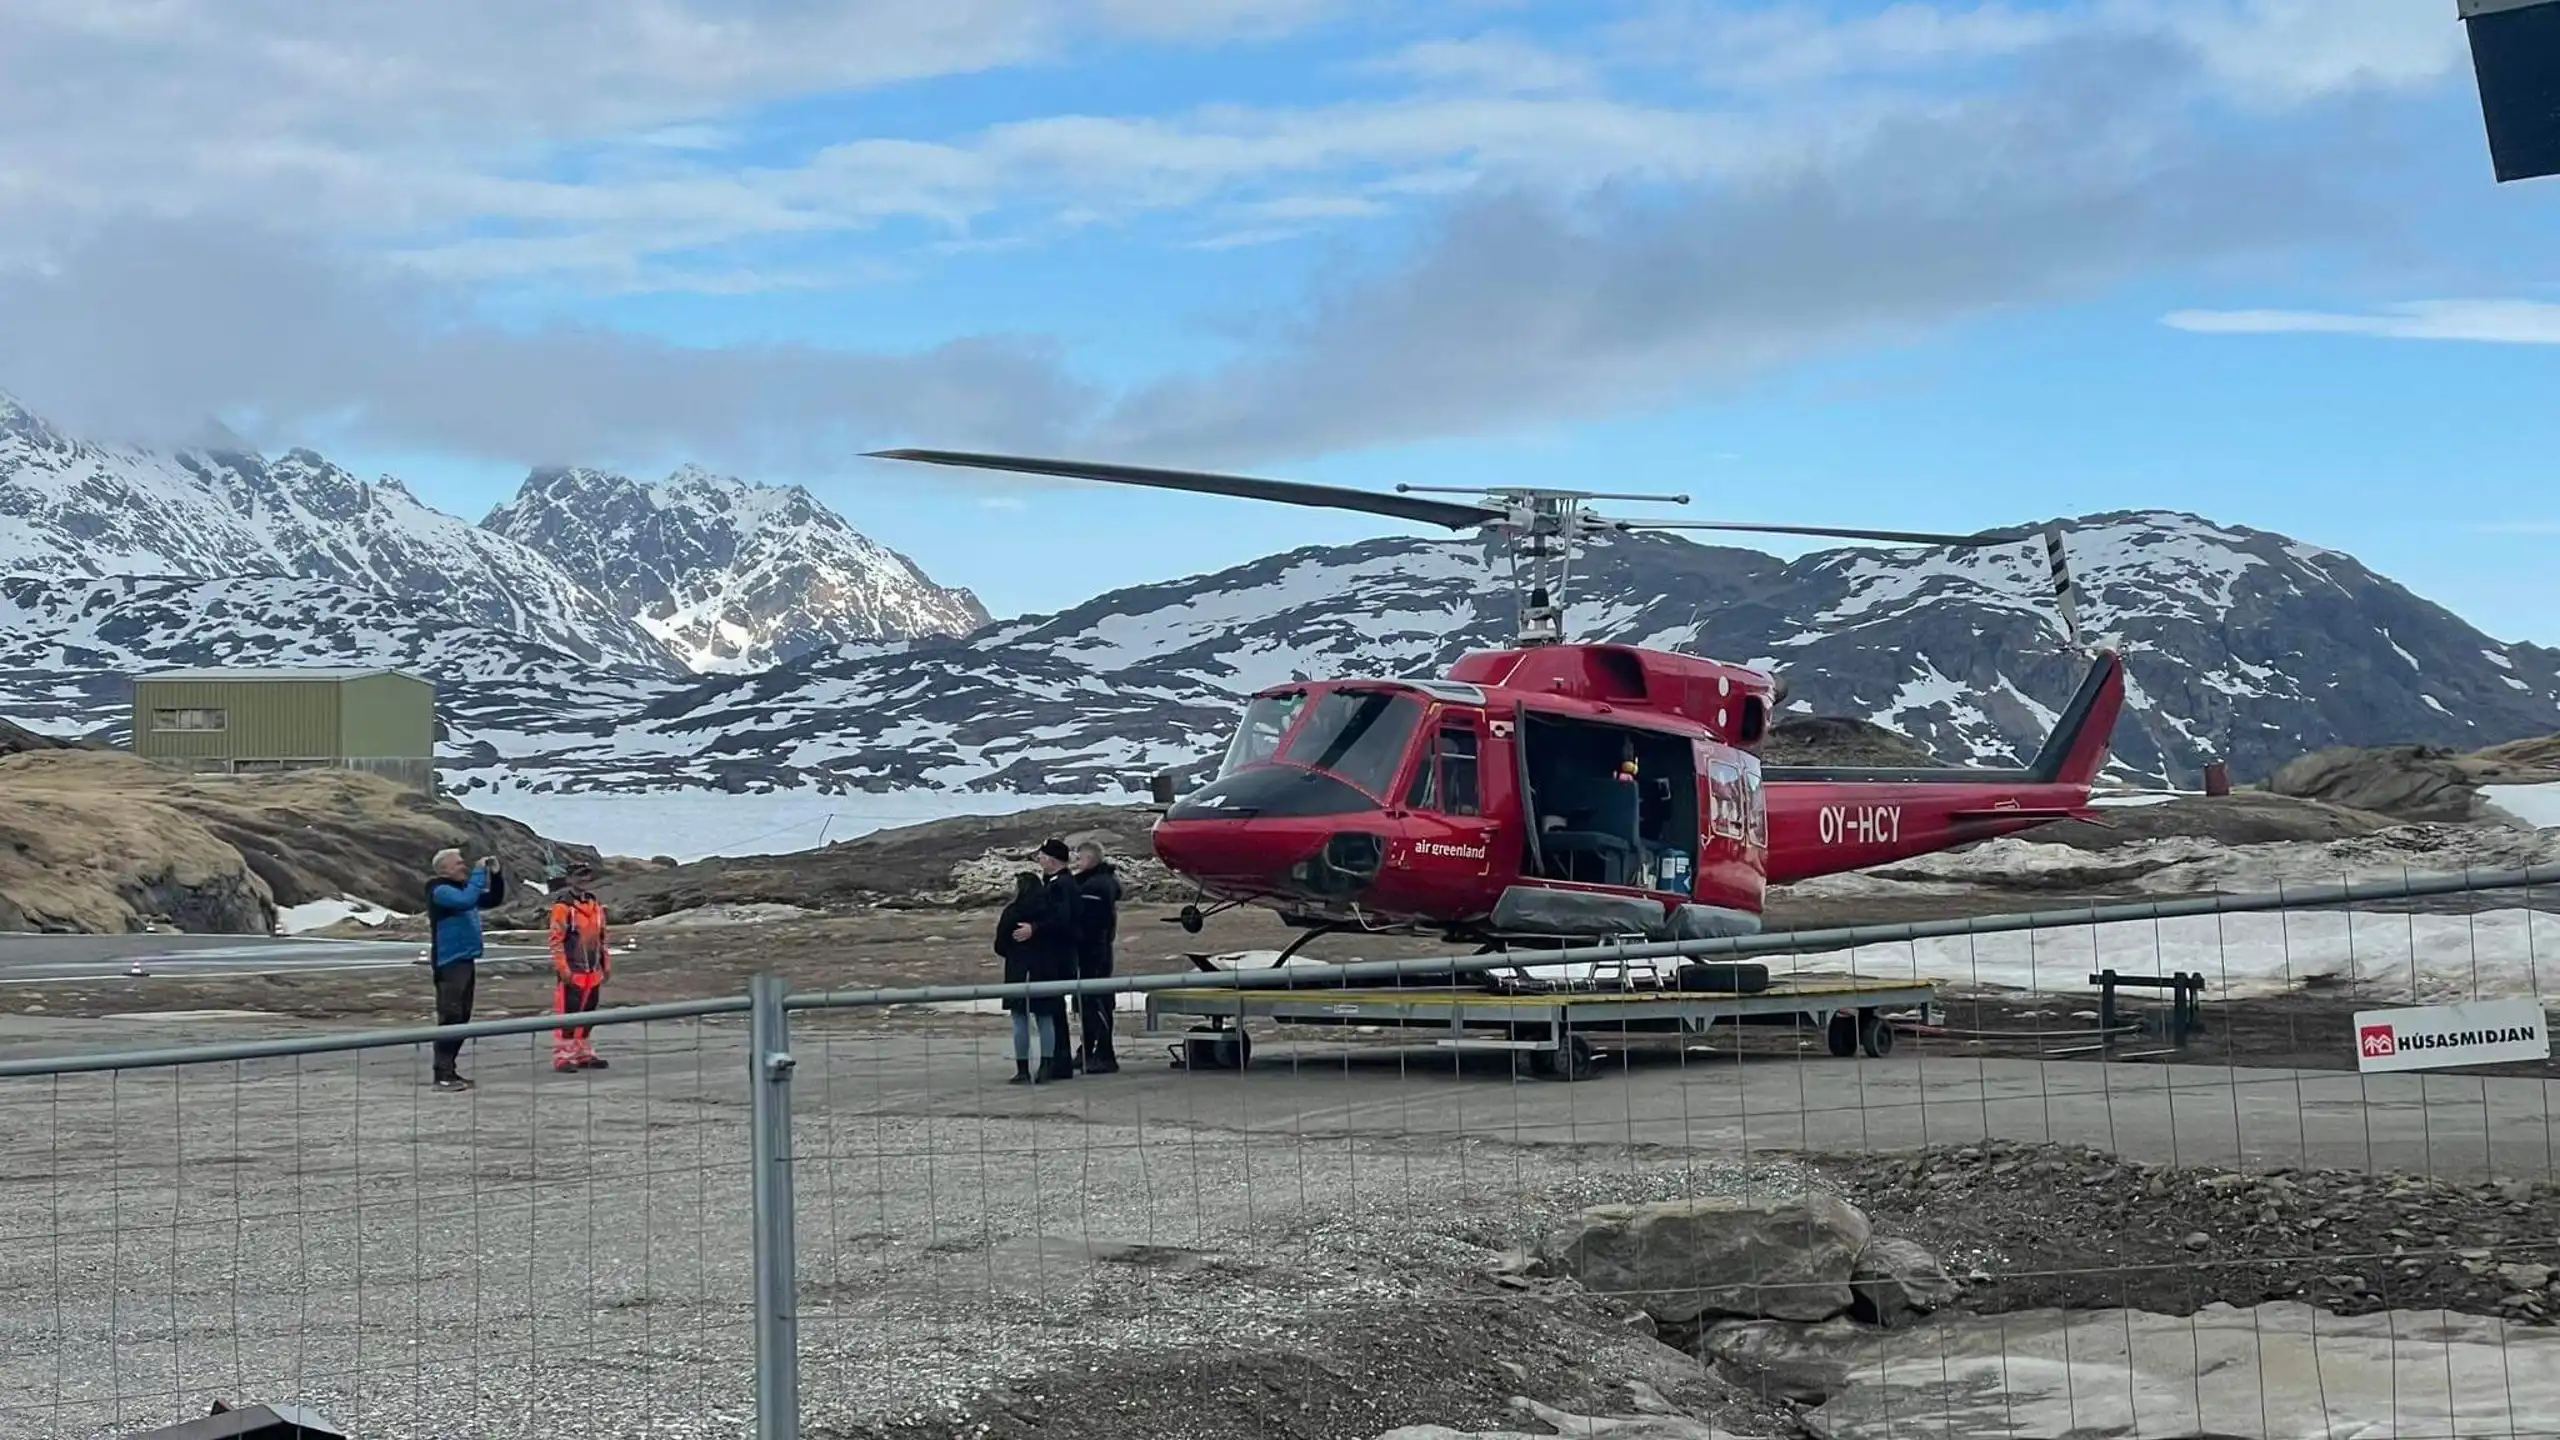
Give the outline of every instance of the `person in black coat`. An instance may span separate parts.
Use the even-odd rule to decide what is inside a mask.
[[[1028,871],[1017,874],[1015,894],[998,916],[993,948],[1003,961],[1003,982],[1008,985],[1030,984],[1039,978],[1035,945],[1017,935],[1036,926],[1044,914],[1045,900],[1041,876]],[[1031,999],[1017,994],[1005,997],[1000,1004],[1011,1015],[1016,1072],[1011,1084],[1039,1083],[1050,1071],[1052,1028],[1044,1007],[1058,1005],[1063,1021],[1063,1002],[1056,998]]]
[[[1037,857],[1043,877],[1003,935],[1022,948],[1024,976],[1033,983],[1076,979],[1079,923],[1083,895],[1070,870],[1070,854],[1062,840],[1053,838],[1043,843]],[[1028,1000],[1025,1013],[1042,1024],[1046,1040],[1044,1061],[1039,1068],[1042,1079],[1064,1080],[1074,1077],[1065,996],[1045,996]]]
[[[1083,903],[1078,930],[1078,976],[1087,979],[1108,977],[1113,973],[1118,905],[1124,892],[1121,883],[1099,844],[1089,841],[1076,846],[1074,870]],[[1106,993],[1080,995],[1081,1029],[1080,1066],[1090,1074],[1112,1074],[1118,1070],[1112,1035],[1116,996]]]

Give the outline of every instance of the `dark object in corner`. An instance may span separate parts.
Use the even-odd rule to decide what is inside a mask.
[[[2459,13],[2466,29],[2496,182],[2560,175],[2560,0],[2460,0]]]

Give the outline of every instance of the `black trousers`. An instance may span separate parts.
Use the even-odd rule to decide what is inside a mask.
[[[584,985],[561,983],[555,984],[558,1013],[565,1018],[592,1012],[600,1008],[602,982],[600,978],[595,983]],[[563,1041],[585,1040],[591,1035],[591,1025],[570,1025],[555,1031],[556,1038]]]
[[[1088,1056],[1114,1057],[1112,1034],[1116,996],[1108,994],[1086,994],[1077,997],[1081,1016],[1082,1037],[1081,1050]],[[1113,960],[1109,954],[1096,957],[1079,957],[1078,972],[1079,979],[1105,978],[1113,974]]]
[[[436,1022],[439,1027],[469,1024],[471,1019],[476,976],[475,961],[464,960],[433,967],[436,1008]],[[440,1080],[455,1078],[463,1040],[437,1040],[433,1046],[433,1078]]]

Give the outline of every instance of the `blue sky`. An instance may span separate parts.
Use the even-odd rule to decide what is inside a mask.
[[[1393,526],[1232,502],[1023,484],[850,460],[880,444],[1032,449],[1370,484],[1544,482],[1690,491],[1697,517],[1962,529],[2091,510],[2176,507],[2345,549],[2503,638],[2560,642],[2546,571],[2560,554],[2560,291],[2548,266],[2560,181],[2494,187],[2453,7],[2410,0],[2056,0],[2014,3],[1449,0],[1389,8],[1329,0],[951,0],[944,4],[573,0],[540,11],[476,0],[440,6],[39,4],[0,75],[0,385],[77,425],[142,435],[223,413],[270,447],[304,442],[476,517],[535,463],[600,463],[648,476],[683,461],[809,486],[872,534],[1009,613]]]

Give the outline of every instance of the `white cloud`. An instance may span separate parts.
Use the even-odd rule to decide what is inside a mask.
[[[1598,70],[1589,61],[1503,33],[1467,38],[1415,42],[1391,56],[1361,67],[1369,72],[1487,92],[1522,94],[1591,88],[1598,80]]]
[[[2416,0],[2066,0],[2046,5],[1987,0],[1965,5],[1898,0],[1866,13],[1844,14],[1839,4],[1805,0],[1774,4],[1696,4],[1667,1],[1614,31],[1620,57],[1641,63],[1685,65],[1715,84],[1759,92],[1862,77],[1944,78],[1970,64],[2009,59],[2057,42],[2081,37],[2101,45],[2145,38],[2169,40],[2192,49],[2225,98],[2256,106],[2298,104],[2356,88],[2417,86],[2440,79],[2461,62],[2463,39],[2453,6]]]
[[[2366,313],[2266,309],[2248,310],[2180,310],[2164,317],[2164,323],[2176,329],[2212,334],[2323,334],[2534,345],[2560,345],[2560,304],[2522,299],[2449,299],[2409,302]]]
[[[1368,73],[1403,76],[1410,93],[1306,106],[1206,105],[1174,113],[1040,114],[965,131],[803,136],[794,152],[756,151],[760,108],[905,79],[1059,61],[1098,32],[1202,44],[1372,11],[1311,0],[575,0],[533,10],[500,0],[304,5],[277,0],[0,0],[13,11],[0,53],[0,257],[51,265],[0,276],[0,381],[107,424],[181,423],[240,406],[283,420],[356,414],[375,440],[517,459],[607,459],[635,445],[754,465],[770,451],[819,456],[866,424],[984,447],[1093,442],[1233,460],[1498,428],[1629,407],[1854,345],[1902,341],[1983,311],[2373,226],[2333,207],[2328,181],[2357,167],[2313,103],[2332,94],[2441,79],[2445,52],[2390,0],[1988,0],[1967,6],[1900,2],[1867,14],[1701,4],[1591,42],[1589,60],[1493,33],[1406,45]],[[1179,211],[1179,242],[1230,250],[1426,209],[1441,220],[1399,269],[1325,279],[1303,315],[1225,370],[1172,378],[1115,402],[1036,345],[970,339],[911,356],[773,346],[702,352],[588,329],[507,330],[455,322],[491,280],[567,276],[607,291],[875,284],[950,254],[1014,248],[1062,230]],[[2396,313],[2320,324],[2486,325],[2486,318]],[[2284,109],[2252,129],[2228,125],[2231,96]]]
[[[912,79],[1055,61],[1095,34],[1184,42],[1259,37],[1367,11],[1331,0],[570,0],[529,10],[508,0],[332,0],[17,0],[0,51],[0,244],[26,256],[80,227],[135,217],[248,219],[389,249],[451,281],[552,275],[595,288],[753,288],[766,249],[792,248],[795,276],[863,281],[889,273],[880,262],[810,267],[804,243],[917,220],[968,246],[1206,204],[1225,214],[1310,193],[1364,197],[1335,215],[1248,216],[1224,234],[1276,240],[1487,183],[1570,197],[1618,184],[1763,183],[1835,163],[1882,129],[1997,96],[2005,77],[1973,75],[1971,61],[2013,61],[2066,40],[2176,42],[2236,95],[2292,102],[2363,83],[2414,83],[2445,72],[2459,28],[2415,19],[2412,0],[1985,0],[1968,6],[1901,0],[1860,15],[1827,3],[1670,5],[1593,50],[1621,64],[1682,66],[1728,85],[1728,92],[1615,99],[1596,61],[1500,31],[1408,42],[1370,67],[1419,87],[1395,98],[1295,107],[1206,106],[1174,114],[1052,114],[941,136],[849,135],[807,154],[740,163],[759,107]]]
[[[1141,36],[1181,38],[1240,36],[1251,38],[1286,32],[1349,8],[1348,0],[1097,0],[1101,16],[1116,27]]]
[[[2087,25],[2086,17],[2067,10],[2015,7],[1997,2],[1955,8],[1902,0],[1870,14],[1844,18],[1831,8],[1801,3],[1747,8],[1726,5],[1666,7],[1619,29],[1616,39],[1628,56],[1685,61],[1716,84],[1766,90],[1855,76],[1891,75],[2019,54]]]
[[[2423,0],[2108,0],[2101,13],[2126,29],[2165,32],[2193,46],[2229,97],[2255,105],[2300,103],[2351,89],[2412,87],[2439,81],[2463,63],[2465,41],[2455,6]]]

